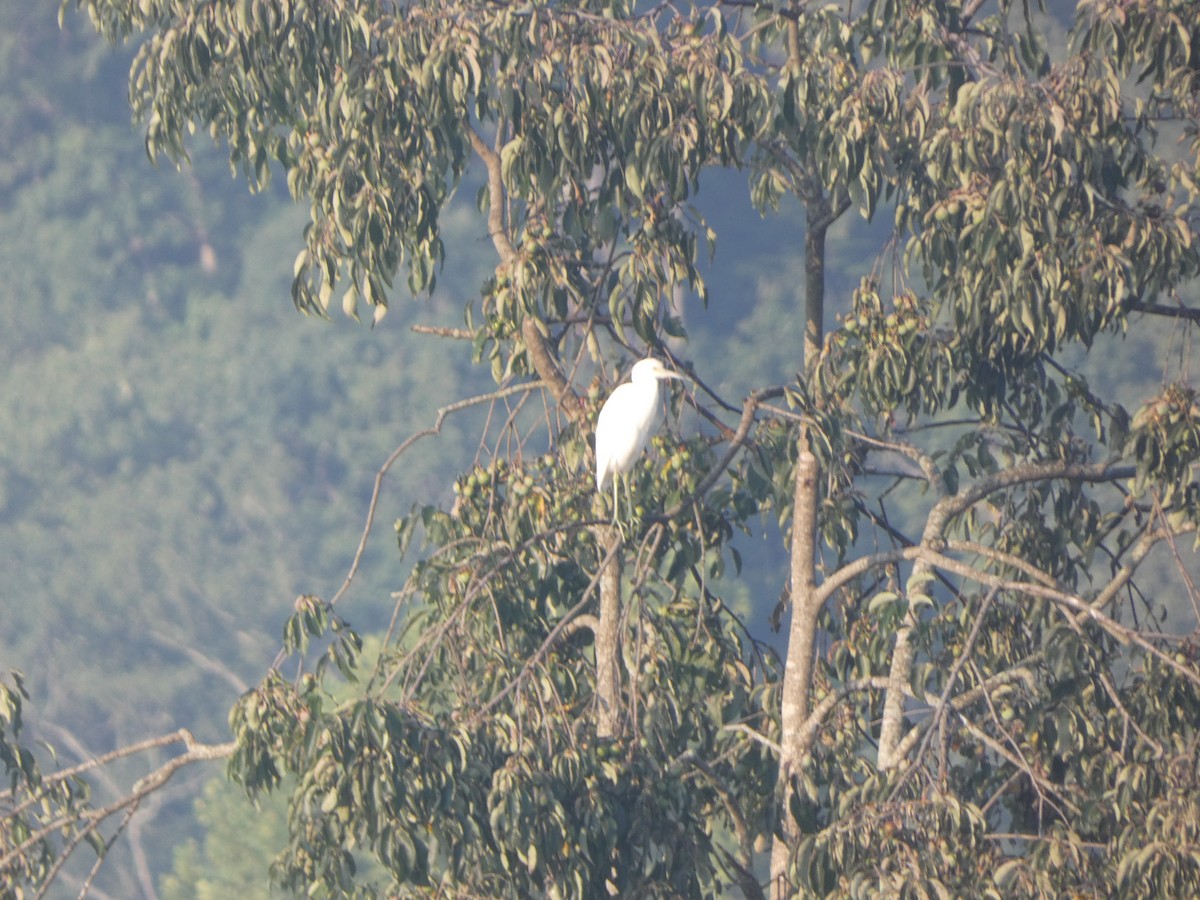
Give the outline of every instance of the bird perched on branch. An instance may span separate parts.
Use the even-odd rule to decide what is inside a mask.
[[[597,492],[603,493],[611,479],[613,486],[613,509],[614,521],[618,520],[617,476],[628,474],[645,448],[650,435],[657,423],[660,401],[659,382],[666,379],[681,379],[680,375],[666,368],[658,359],[651,357],[637,362],[632,369],[630,382],[618,386],[604,403],[597,421],[595,439]],[[632,503],[627,479],[625,485],[628,510],[632,518]]]

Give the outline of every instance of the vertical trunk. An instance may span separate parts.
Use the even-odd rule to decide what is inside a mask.
[[[804,359],[805,371],[814,364],[821,349],[823,338],[824,289],[825,285],[825,249],[826,235],[831,213],[828,203],[823,199],[807,203],[807,226],[805,240],[806,297],[805,302]]]
[[[911,635],[917,620],[910,610],[906,615],[904,624],[896,633],[886,691],[877,759],[877,768],[884,770],[892,768],[903,760],[896,752],[903,735],[903,724],[906,690],[911,675],[914,652],[911,641]]]
[[[802,764],[799,739],[802,727],[809,714],[814,647],[820,606],[815,602],[819,465],[810,448],[806,428],[801,428],[798,440],[794,487],[790,566],[791,621],[781,698],[780,763],[775,792],[777,812],[783,837],[774,839],[771,857],[771,897],[776,900],[792,896],[787,877],[788,857],[797,837],[795,822],[791,814],[792,776]],[[806,204],[807,222],[805,245],[806,294],[805,301],[804,361],[806,369],[814,364],[822,344],[825,279],[825,236],[832,217],[828,201],[821,195],[811,197]]]
[[[808,445],[806,430],[802,429],[798,441],[798,455],[795,480],[790,568],[791,601],[792,605],[787,657],[781,696],[780,760],[775,793],[778,814],[781,818],[783,838],[775,837],[771,858],[771,896],[777,900],[791,896],[786,875],[789,852],[796,836],[795,823],[790,811],[793,786],[792,776],[800,765],[798,739],[802,725],[809,715],[811,674],[819,608],[813,600],[815,585],[816,494],[818,464]]]
[[[613,552],[614,544],[623,540],[616,526],[600,526],[595,532],[612,557],[601,574],[599,585],[600,599],[598,626],[595,636],[595,654],[597,670],[597,735],[602,738],[616,737],[620,731],[620,677],[619,673],[620,647],[619,625],[621,616],[620,589],[621,565],[621,552]]]

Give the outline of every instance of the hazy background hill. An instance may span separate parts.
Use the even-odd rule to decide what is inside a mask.
[[[0,440],[0,666],[23,670],[33,697],[33,729],[56,746],[65,762],[186,725],[208,741],[223,738],[228,707],[247,683],[257,682],[276,652],[282,623],[297,593],[331,594],[343,577],[359,536],[375,470],[402,438],[431,422],[437,406],[465,391],[466,354],[410,334],[411,308],[372,330],[340,317],[328,323],[297,314],[287,292],[303,216],[280,189],[252,197],[209,141],[195,143],[192,170],[153,169],[130,122],[126,85],[131,50],[105,47],[82,17],[69,13],[59,30],[56,5],[19,0],[0,8]],[[389,479],[381,523],[346,614],[366,627],[391,612],[388,591],[399,582],[389,522],[413,502],[449,496],[447,474],[470,463],[432,446],[417,449]],[[167,794],[180,800],[139,819],[131,831],[155,876],[171,865],[171,846],[188,832],[194,783],[184,779]],[[479,273],[461,261],[417,312],[427,319],[457,324]],[[107,887],[113,896],[138,896],[123,846]],[[454,445],[457,425],[451,423],[442,444]]]
[[[375,471],[400,441],[432,422],[438,407],[489,386],[485,370],[470,367],[469,346],[411,333],[413,322],[456,326],[495,261],[473,207],[474,190],[463,189],[463,208],[445,223],[450,261],[430,298],[394,297],[391,314],[374,330],[340,317],[328,323],[296,313],[287,291],[304,216],[281,187],[253,197],[206,138],[194,142],[191,169],[152,168],[129,121],[126,81],[132,49],[104,46],[83,18],[69,11],[60,31],[55,3],[10,0],[0,10],[0,517],[0,667],[22,669],[33,696],[34,728],[69,762],[186,725],[205,741],[224,738],[226,712],[239,692],[259,679],[277,650],[281,626],[298,593],[332,594],[341,582],[358,540]],[[714,386],[736,403],[751,387],[790,378],[799,357],[802,221],[794,208],[764,222],[749,206],[743,181],[730,176],[705,180],[700,206],[721,223],[718,257],[711,270],[712,308],[684,307],[692,339],[682,354],[702,360]],[[196,820],[192,802],[211,770],[188,773],[135,821],[100,883],[110,897],[133,897],[160,890],[181,846],[180,874],[167,888],[172,896],[199,896],[193,883],[214,859],[252,869],[267,859],[231,860],[231,844],[207,846],[201,830],[238,814],[221,788],[210,788]],[[389,523],[415,502],[448,500],[450,480],[476,456],[472,419],[466,416],[404,458],[390,476],[363,573],[341,611],[364,632],[384,622],[402,574]],[[767,538],[746,541],[747,579],[731,589],[761,626],[779,596],[781,548],[766,522]],[[1095,377],[1124,381],[1134,400],[1158,379],[1156,358],[1173,347],[1152,333],[1131,336],[1128,355],[1093,367]],[[870,259],[847,218],[831,236],[830,293],[843,305]]]

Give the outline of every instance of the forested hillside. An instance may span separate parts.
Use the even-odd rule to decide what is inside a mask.
[[[0,759],[10,775],[0,859],[55,893],[175,899],[266,895],[268,863],[287,889],[571,896],[838,893],[908,883],[971,895],[1193,883],[1186,841],[1197,736],[1194,559],[1200,408],[1189,385],[1197,287],[1197,216],[1195,31],[1172,0],[1127,9],[1097,0],[1041,13],[1004,2],[843,4],[433,3],[298,4],[75,1],[63,7],[19,0],[0,13],[0,668],[24,673],[24,733],[45,772],[187,728],[172,745],[86,773],[93,798],[53,792],[0,726]],[[687,377],[669,398],[666,431],[631,475],[637,510],[621,523],[593,489],[590,435],[600,403],[635,357],[653,351]],[[88,852],[53,868],[87,831],[71,831],[155,764],[199,748],[191,765],[99,831],[115,845],[94,874]],[[383,461],[434,424],[386,472],[361,566],[354,558]],[[5,678],[0,725],[20,718]]]
[[[445,395],[428,387],[469,389],[469,357],[463,347],[413,339],[411,314],[368,328],[340,318],[332,323],[298,314],[288,296],[299,214],[280,184],[252,197],[214,146],[198,144],[189,170],[150,166],[129,114],[126,83],[131,52],[106,45],[79,15],[67,15],[60,31],[54,3],[6,3],[0,16],[0,265],[0,572],[0,666],[22,670],[36,709],[29,725],[69,763],[183,726],[207,740],[225,735],[228,709],[239,693],[261,676],[278,649],[282,625],[298,593],[332,594],[344,576],[360,535],[375,471],[403,437],[430,424]],[[346,614],[369,628],[387,621],[390,591],[401,578],[389,533],[391,519],[415,502],[449,494],[449,474],[473,457],[450,422],[441,447],[417,447],[387,479],[382,519]],[[128,829],[146,852],[153,880],[171,866],[171,844],[185,836],[196,781],[219,774],[214,767],[190,776]],[[478,277],[466,253],[420,312],[424,320],[457,325]],[[123,841],[105,878],[120,873],[112,896],[138,895]]]

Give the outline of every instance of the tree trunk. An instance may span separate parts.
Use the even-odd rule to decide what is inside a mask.
[[[902,760],[897,751],[903,736],[903,724],[906,690],[912,670],[913,654],[911,635],[917,620],[911,610],[906,614],[904,625],[897,631],[893,648],[885,698],[877,758],[877,767],[882,770],[893,768]]]
[[[805,288],[804,372],[814,365],[822,347],[825,279],[825,252],[826,232],[833,216],[828,202],[823,198],[806,203],[807,228],[805,238]]]
[[[790,562],[791,621],[781,697],[780,760],[775,792],[776,808],[783,837],[776,837],[772,846],[770,874],[772,900],[781,900],[791,895],[787,875],[788,857],[797,837],[796,824],[790,812],[794,775],[802,764],[801,732],[810,710],[813,655],[820,607],[814,599],[816,554],[819,464],[809,445],[807,427],[801,427],[797,443]],[[817,191],[806,201],[804,370],[814,365],[822,345],[825,284],[825,241],[827,229],[835,217],[827,199]]]
[[[815,555],[818,463],[808,444],[807,429],[800,429],[795,479],[790,574],[792,612],[781,700],[780,760],[775,793],[778,814],[781,818],[783,838],[775,837],[771,858],[771,896],[777,900],[791,896],[786,875],[790,849],[797,837],[795,821],[790,812],[793,789],[792,776],[801,764],[799,738],[802,727],[809,714],[812,664],[819,606],[815,601]]]
[[[620,734],[620,639],[619,626],[621,615],[620,583],[622,564],[621,552],[613,545],[623,540],[616,526],[601,526],[596,529],[597,536],[611,558],[601,574],[599,584],[600,600],[598,624],[595,635],[595,655],[597,671],[597,709],[596,732],[600,738],[611,738]]]

